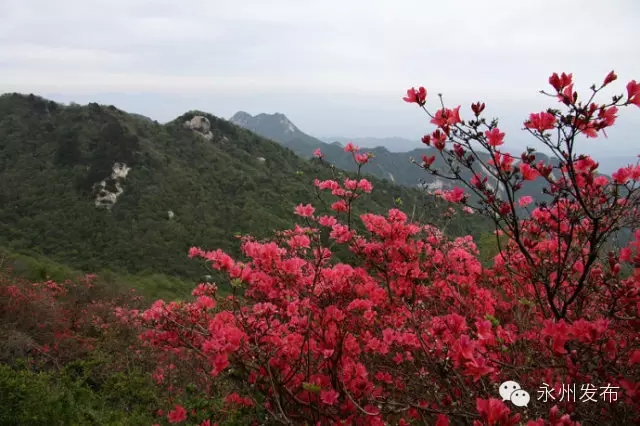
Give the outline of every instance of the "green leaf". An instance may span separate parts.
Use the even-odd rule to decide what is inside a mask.
[[[531,306],[529,307],[535,306],[535,304],[532,300],[526,299],[520,299],[519,302],[522,305],[527,306]]]
[[[498,326],[500,323],[498,319],[493,316],[489,314],[486,314],[485,317],[485,319],[489,320],[492,324],[494,326]]]
[[[321,387],[312,383],[304,382],[303,385],[303,389],[316,394],[320,392],[321,391]]]

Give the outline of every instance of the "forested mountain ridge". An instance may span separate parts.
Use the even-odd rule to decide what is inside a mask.
[[[65,106],[33,95],[7,94],[0,97],[0,245],[20,251],[35,251],[67,265],[87,271],[107,269],[127,273],[161,273],[173,276],[196,278],[206,272],[201,263],[187,258],[188,249],[194,245],[209,249],[222,249],[237,255],[240,247],[235,235],[249,233],[261,239],[294,223],[293,207],[299,203],[314,202],[313,178],[331,178],[333,172],[327,167],[299,157],[290,150],[224,120],[203,112],[191,111],[164,125],[114,107],[95,104]],[[362,210],[383,212],[396,205],[399,198],[408,210],[416,206],[423,214],[438,215],[420,191],[374,180],[375,191],[358,202]],[[459,235],[479,230],[480,222],[460,220],[451,229]]]

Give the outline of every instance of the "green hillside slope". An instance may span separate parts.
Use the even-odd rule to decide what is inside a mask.
[[[19,251],[37,252],[75,268],[90,271],[106,269],[129,274],[163,273],[172,276],[196,278],[207,272],[200,263],[186,258],[187,250],[194,245],[212,249],[220,248],[238,255],[237,232],[263,237],[294,223],[293,207],[300,202],[313,202],[313,178],[331,178],[330,169],[298,157],[292,151],[226,121],[201,112],[190,112],[165,125],[110,107],[94,104],[65,106],[31,95],[8,94],[0,97],[0,245]],[[360,201],[360,208],[380,213],[395,205],[399,197],[407,210],[415,208],[427,217],[436,217],[439,211],[417,190],[375,180],[376,191]],[[458,221],[449,228],[455,234],[477,233],[486,223],[467,220]],[[197,115],[207,117],[210,128],[194,130],[184,124]]]

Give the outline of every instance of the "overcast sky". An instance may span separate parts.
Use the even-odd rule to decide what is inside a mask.
[[[282,112],[304,131],[316,136],[379,137],[399,136],[418,139],[430,126],[420,111],[400,100],[409,86],[425,85],[429,92],[429,105],[437,106],[437,92],[442,92],[451,105],[463,104],[463,119],[472,100],[486,100],[489,114],[500,116],[511,142],[529,141],[518,130],[529,112],[540,110],[551,102],[536,91],[548,88],[547,79],[552,72],[573,72],[579,89],[585,89],[614,69],[620,78],[611,94],[623,92],[627,80],[640,80],[640,3],[636,0],[482,0],[240,0],[0,0],[0,91],[35,93],[58,101],[83,103],[98,101],[165,122],[190,109],[200,109],[227,118],[240,109],[252,114]],[[608,138],[588,143],[588,151],[636,155],[640,150],[637,134],[640,126],[640,107],[622,111],[618,127],[610,130]]]

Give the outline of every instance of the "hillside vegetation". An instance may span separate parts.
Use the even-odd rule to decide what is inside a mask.
[[[313,178],[327,179],[340,171],[300,158],[292,151],[215,116],[195,111],[187,113],[164,125],[114,107],[95,104],[66,106],[31,95],[8,94],[0,97],[0,245],[21,253],[46,256],[57,262],[88,272],[111,271],[115,273],[177,277],[194,282],[209,273],[200,263],[188,259],[187,252],[193,245],[240,254],[236,234],[251,234],[259,238],[293,225],[293,209],[298,203],[314,201]],[[374,179],[375,192],[357,203],[361,211],[382,212],[399,205],[409,213],[428,221],[438,219],[442,210],[420,192]],[[448,228],[454,235],[477,234],[486,229],[486,222],[457,218]],[[208,121],[204,127],[194,129],[184,125],[195,116],[204,116]]]
[[[294,205],[310,202],[323,209],[313,189],[313,180],[340,177],[344,172],[320,162],[300,158],[293,151],[210,114],[191,111],[164,125],[139,115],[96,104],[66,106],[31,95],[8,94],[0,97],[0,308],[0,401],[5,409],[0,416],[0,425],[33,424],[103,424],[118,425],[151,424],[164,416],[159,409],[167,407],[165,393],[153,383],[158,357],[139,347],[136,328],[120,325],[113,308],[149,306],[155,299],[188,299],[197,282],[211,273],[199,260],[190,260],[186,254],[192,245],[224,250],[235,256],[240,256],[238,233],[265,237],[295,224]],[[396,206],[421,221],[437,223],[453,235],[483,234],[483,246],[493,247],[486,219],[455,216],[449,219],[442,216],[445,206],[419,191],[372,178],[376,190],[356,203],[356,211],[384,212]],[[206,117],[200,129],[184,125],[195,117]],[[87,286],[82,272],[97,273]],[[221,285],[219,295],[224,296],[230,290]]]

